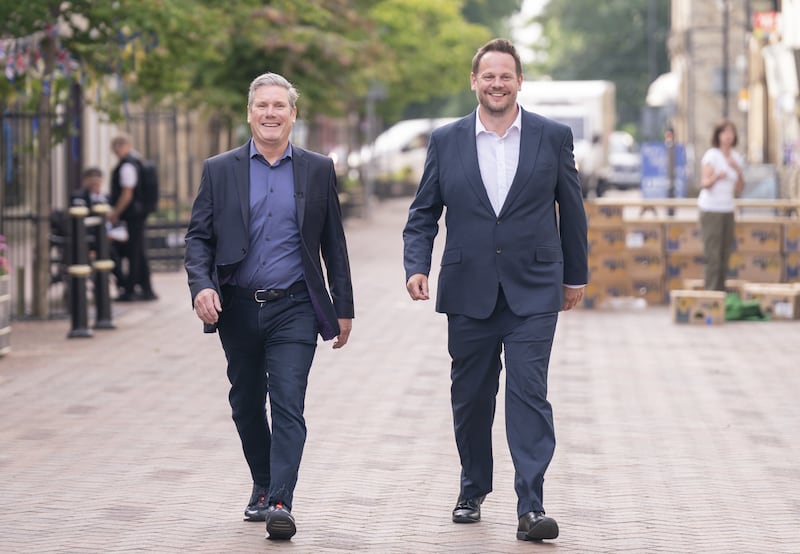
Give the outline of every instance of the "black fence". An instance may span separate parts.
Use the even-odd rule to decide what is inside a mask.
[[[66,109],[63,114],[51,115],[6,111],[0,117],[0,233],[5,237],[7,248],[5,255],[10,271],[10,310],[12,320],[37,317],[35,308],[41,301],[41,295],[46,295],[46,312],[48,318],[65,318],[69,316],[69,279],[65,278],[69,257],[69,225],[64,225],[71,192],[79,188],[82,137],[79,118]],[[147,243],[152,269],[156,271],[177,271],[182,269],[184,233],[188,224],[186,208],[194,191],[184,187],[182,196],[178,184],[178,172],[191,179],[196,156],[179,152],[176,137],[181,130],[176,112],[146,112],[129,116],[125,129],[133,137],[141,137],[135,146],[146,158],[157,162],[160,179],[160,198],[158,211],[150,216]],[[61,139],[53,143],[50,167],[50,213],[44,217],[38,214],[43,180],[37,174],[40,169],[38,164],[42,151],[39,142],[39,131],[43,116],[50,118],[53,135]],[[38,289],[34,271],[43,263],[49,270],[49,282],[44,292]],[[39,234],[46,230],[48,238],[47,252],[40,256],[37,244],[37,229]],[[186,160],[182,167],[179,160]]]
[[[5,237],[7,245],[6,257],[10,271],[11,318],[25,317],[29,312],[29,302],[33,294],[35,259],[37,252],[37,228],[52,230],[52,216],[39,216],[38,209],[41,195],[47,192],[40,184],[44,180],[39,177],[39,158],[43,155],[39,135],[42,122],[48,117],[54,135],[68,136],[69,115],[40,114],[5,112],[0,118],[1,132],[0,137],[0,233]],[[66,203],[66,194],[62,195],[55,191],[68,189],[69,167],[75,163],[73,144],[69,138],[52,148],[51,193],[53,211],[63,210]],[[56,241],[49,244],[50,251],[42,258],[49,261],[51,281],[46,291],[35,294],[46,294],[49,313],[54,317],[66,316],[64,300],[66,294],[65,285],[59,278],[63,246]]]

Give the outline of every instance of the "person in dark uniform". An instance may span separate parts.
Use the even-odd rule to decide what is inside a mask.
[[[121,256],[128,259],[128,273],[123,279],[118,301],[149,300],[156,300],[157,296],[152,288],[149,264],[146,254],[145,236],[146,222],[148,214],[144,207],[141,188],[142,161],[134,151],[130,137],[123,134],[112,139],[111,147],[119,162],[112,172],[111,183],[111,203],[113,208],[108,217],[112,224],[123,222],[127,225],[128,239]]]

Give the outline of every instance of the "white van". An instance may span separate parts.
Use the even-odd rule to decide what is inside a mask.
[[[421,118],[400,121],[379,135],[371,145],[365,146],[361,153],[359,161],[363,178],[371,180],[375,187],[374,192],[379,196],[395,196],[414,193],[418,187],[423,171],[430,135],[434,129],[456,120],[458,118]]]

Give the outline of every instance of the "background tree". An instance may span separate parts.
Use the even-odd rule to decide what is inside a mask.
[[[655,77],[669,68],[665,45],[669,27],[669,2],[661,0],[606,0],[602,2],[591,0],[550,0],[534,21],[542,27],[541,39],[533,47],[537,53],[537,59],[527,67],[528,78],[545,77],[560,80],[605,79],[615,83],[618,127],[635,131],[640,121],[641,110],[645,103],[647,88]]]
[[[36,217],[33,277],[34,317],[44,318],[48,316],[47,290],[50,279],[49,242],[49,223],[52,210],[52,143],[74,131],[66,126],[59,135],[53,132],[51,114],[56,113],[56,107],[65,104],[75,83],[81,82],[93,87],[104,87],[107,83],[106,76],[116,76],[118,90],[135,98],[159,99],[179,90],[185,82],[184,65],[203,44],[202,38],[214,32],[213,18],[201,6],[187,0],[121,0],[117,2],[94,2],[90,0],[26,0],[0,3],[0,36],[4,40],[0,60],[5,78],[0,89],[0,104],[14,103],[35,112],[38,116],[36,139],[29,147],[34,149],[36,164],[36,186],[32,209]],[[120,104],[111,102],[103,106],[107,109]]]
[[[451,63],[457,71],[457,83],[454,94],[438,95],[423,103],[412,103],[407,105],[403,113],[404,118],[432,116],[430,115],[458,117],[474,110],[476,103],[475,94],[469,89],[469,76],[471,60],[478,48],[487,40],[494,37],[510,37],[510,18],[521,10],[522,0],[465,0],[461,8],[461,15],[467,22],[484,28],[487,32],[479,39],[474,36],[474,41],[467,46],[468,54],[459,59],[453,59]]]
[[[466,20],[472,23],[483,25],[489,29],[493,36],[507,36],[509,31],[508,24],[508,18],[519,12],[522,5],[522,0],[465,0],[462,10],[462,14]],[[478,46],[474,47],[477,51]]]
[[[378,76],[386,86],[388,95],[379,108],[380,113],[389,123],[401,117],[405,108],[439,99],[452,97],[464,89],[468,80],[465,70],[478,46],[490,37],[489,29],[481,25],[469,22],[461,15],[462,0],[442,0],[435,2],[424,0],[386,0],[376,3],[369,13],[378,28],[381,41],[385,44],[390,57],[386,61]]]

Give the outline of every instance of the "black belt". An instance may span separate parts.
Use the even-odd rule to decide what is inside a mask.
[[[269,302],[281,299],[289,295],[301,292],[307,290],[306,281],[298,281],[286,289],[252,289],[235,286],[224,286],[223,292],[234,296],[253,300],[259,303]]]

